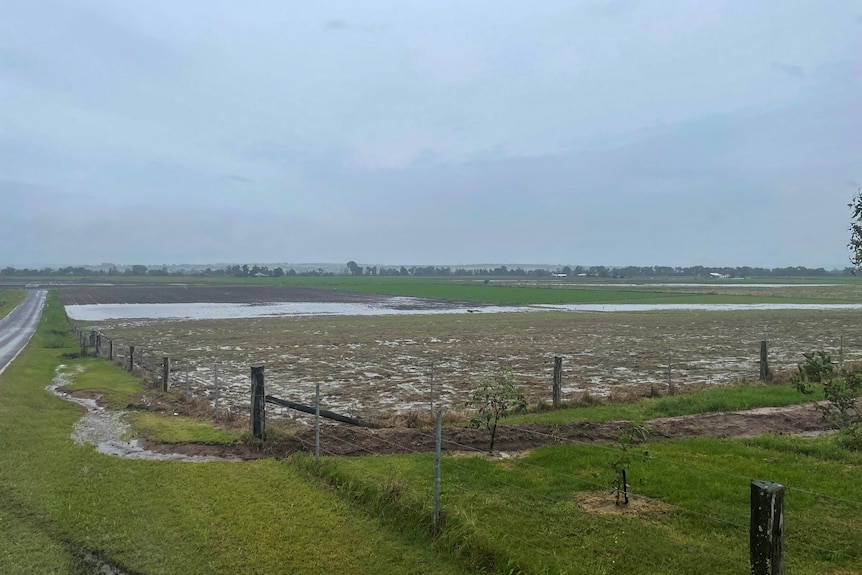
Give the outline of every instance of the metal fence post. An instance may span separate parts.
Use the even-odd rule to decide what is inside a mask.
[[[441,456],[442,434],[442,410],[438,410],[436,416],[436,437],[435,460],[434,498],[434,528],[435,532],[439,532],[440,514],[440,499],[441,477]]]

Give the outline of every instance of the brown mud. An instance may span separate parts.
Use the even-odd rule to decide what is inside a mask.
[[[758,409],[736,412],[703,414],[648,420],[642,426],[646,433],[646,442],[698,438],[741,438],[769,434],[797,435],[832,431],[813,404]],[[397,428],[371,429],[340,425],[326,425],[321,428],[321,451],[323,455],[346,456],[381,455],[432,452],[435,448],[434,429]],[[495,453],[521,452],[545,445],[571,443],[616,442],[632,426],[630,421],[614,421],[601,423],[577,422],[566,424],[528,424],[515,427],[502,424],[498,429],[495,447]],[[314,430],[310,428],[287,433],[279,432],[278,437],[257,446],[241,443],[227,445],[143,443],[147,450],[162,453],[180,453],[186,455],[249,459],[265,457],[284,457],[296,452],[314,453]],[[488,451],[488,432],[480,429],[448,427],[442,431],[442,450],[448,453],[470,452],[481,453]]]

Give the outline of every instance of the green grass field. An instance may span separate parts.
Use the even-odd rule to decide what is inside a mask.
[[[30,345],[0,377],[0,573],[93,573],[83,558],[93,555],[129,572],[154,574],[317,573],[463,573],[447,555],[434,551],[428,541],[414,534],[396,532],[300,475],[291,465],[275,460],[234,463],[191,464],[182,462],[126,460],[97,454],[91,446],[77,446],[70,440],[71,427],[81,415],[79,408],[44,391],[61,361],[71,369],[84,369],[75,379],[78,389],[118,387],[111,401],[122,403],[136,384],[122,372],[91,359],[59,359],[59,355],[76,351],[68,337],[64,347],[56,347],[56,331],[61,331],[65,320],[57,299],[50,297],[40,328]]]
[[[475,566],[501,573],[556,573],[725,574],[748,571],[749,504],[750,479],[766,479],[787,485],[785,511],[787,572],[799,574],[858,573],[862,551],[862,530],[856,520],[862,501],[862,490],[855,478],[862,467],[861,454],[838,450],[831,439],[770,437],[748,440],[696,440],[651,444],[623,453],[617,445],[564,445],[539,448],[522,458],[490,460],[483,456],[444,457],[442,464],[442,531],[438,543]],[[326,460],[319,471],[308,461],[309,473],[319,473],[344,496],[404,528],[432,521],[433,455],[417,455]],[[630,507],[617,508],[611,488],[615,473],[612,463],[625,459],[631,495]]]
[[[105,277],[99,280],[130,285],[153,286],[180,284],[210,285],[287,286],[356,291],[401,296],[423,297],[506,305],[602,303],[641,303],[648,304],[671,303],[699,304],[792,303],[857,303],[862,301],[862,281],[858,278],[833,277],[825,278],[747,278],[743,280],[714,280],[702,278],[656,278],[650,281],[595,278],[489,278],[373,276],[299,276],[275,278],[153,277]],[[758,284],[777,284],[781,287],[763,287]]]
[[[789,285],[781,288],[762,288],[726,286],[720,283],[705,283],[695,286],[686,285],[682,286],[614,283],[596,287],[593,282],[537,280],[491,279],[487,285],[480,279],[392,277],[364,277],[332,276],[328,277],[298,277],[255,280],[264,285],[293,285],[305,287],[359,291],[392,295],[434,298],[500,304],[567,304],[586,303],[595,304],[632,303],[655,304],[663,303],[698,304],[709,303],[722,304],[769,303],[853,303],[862,300],[862,282],[846,282],[818,287]]]
[[[26,290],[14,289],[0,289],[0,319],[4,318],[10,312],[23,300],[26,294]]]

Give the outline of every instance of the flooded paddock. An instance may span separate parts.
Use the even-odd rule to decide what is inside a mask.
[[[359,418],[430,409],[430,403],[459,410],[482,378],[510,365],[532,401],[550,402],[554,355],[563,356],[563,400],[575,400],[585,392],[600,396],[655,387],[663,392],[668,385],[721,384],[757,377],[760,340],[768,340],[772,370],[792,369],[808,351],[824,349],[849,361],[862,359],[862,305],[601,305],[602,310],[578,306],[491,307],[441,306],[432,311],[411,308],[409,298],[388,298],[397,304],[342,302],[319,308],[325,301],[246,305],[181,304],[172,312],[151,318],[164,304],[125,304],[118,306],[70,306],[66,309],[81,327],[96,328],[115,342],[121,361],[129,345],[136,345],[136,361],[159,378],[163,356],[171,357],[173,384],[214,401],[217,369],[220,405],[246,411],[249,401],[249,365],[264,363],[267,393],[306,404],[313,403],[315,383],[321,383],[323,407]],[[290,409],[269,407],[272,416],[294,417]],[[313,313],[322,308],[331,313]]]

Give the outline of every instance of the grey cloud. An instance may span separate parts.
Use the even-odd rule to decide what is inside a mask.
[[[772,62],[769,67],[774,70],[803,80],[807,76],[804,70],[801,66],[790,64],[786,64],[778,62]]]
[[[336,19],[327,20],[323,28],[328,31],[337,31],[346,30],[350,28],[349,23],[345,20],[336,18]]]
[[[78,5],[48,0],[46,4],[14,3],[0,20],[0,190],[0,245],[14,245],[22,261],[80,262],[80,244],[96,229],[115,239],[86,255],[98,261],[308,260],[440,263],[511,260],[607,264],[844,265],[847,180],[860,181],[861,85],[855,61],[857,7],[839,3],[828,12],[813,4],[782,11],[761,3],[641,3],[633,1],[528,4],[503,0],[495,10],[448,0],[438,3],[362,2],[297,10],[274,0],[254,4],[152,1],[145,4],[90,0]],[[798,237],[809,219],[818,221],[817,235]],[[154,206],[167,206],[169,215],[154,217]]]
[[[234,182],[242,184],[253,184],[255,180],[240,175],[234,174],[225,174],[223,177],[228,180]]]

